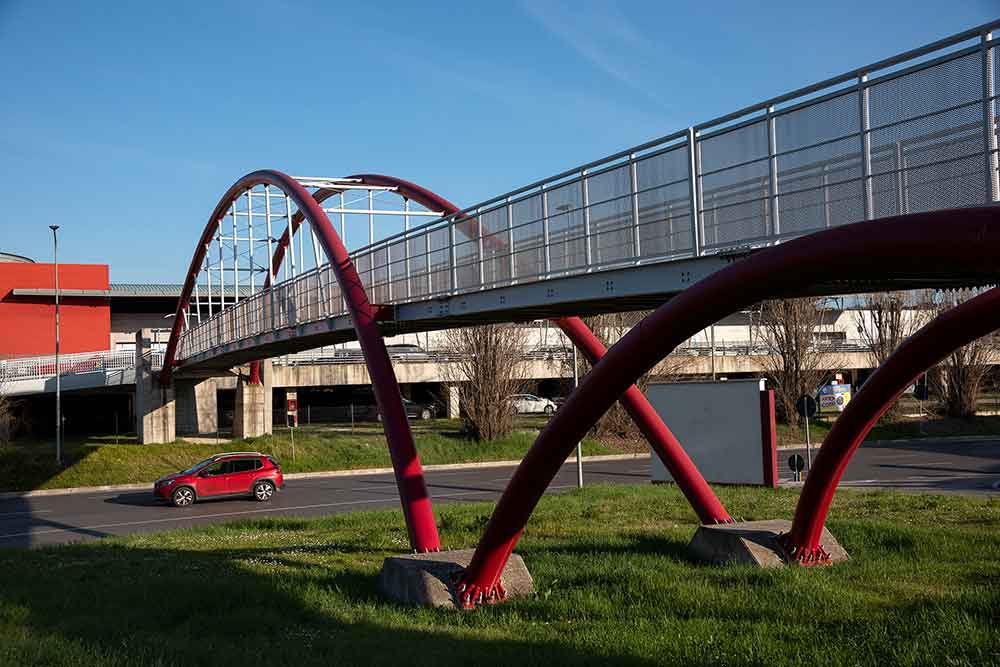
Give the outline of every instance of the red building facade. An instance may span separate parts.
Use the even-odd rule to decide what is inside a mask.
[[[55,310],[54,297],[55,277],[53,265],[24,262],[0,262],[0,358],[53,354],[55,343]],[[100,351],[108,349],[110,333],[109,270],[106,265],[59,264],[60,311],[60,353]]]

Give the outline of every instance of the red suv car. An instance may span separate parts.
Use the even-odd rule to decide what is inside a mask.
[[[234,452],[214,455],[184,471],[164,476],[155,482],[153,492],[157,499],[171,502],[176,507],[188,506],[201,499],[229,496],[251,496],[261,502],[269,501],[277,490],[283,488],[283,476],[279,463],[270,456],[255,452]]]

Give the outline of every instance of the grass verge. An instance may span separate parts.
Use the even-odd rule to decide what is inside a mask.
[[[854,559],[831,568],[762,571],[744,567],[709,567],[688,562],[684,551],[697,522],[676,487],[608,487],[543,498],[519,547],[536,581],[536,596],[466,614],[404,607],[385,601],[376,593],[375,578],[383,557],[406,549],[401,513],[387,511],[336,516],[315,520],[281,519],[247,521],[157,535],[146,535],[26,552],[0,550],[0,665],[262,664],[490,664],[959,665],[996,664],[1000,656],[996,622],[1000,608],[1000,503],[995,499],[843,491],[836,497],[829,526]],[[748,519],[790,517],[797,493],[727,486],[719,493],[730,508]],[[473,546],[488,516],[490,505],[440,505],[442,541],[449,547]]]
[[[365,424],[352,429],[340,428],[305,427],[296,431],[294,458],[288,429],[277,429],[272,436],[235,441],[202,438],[196,443],[182,441],[158,445],[136,445],[134,438],[121,440],[122,444],[115,444],[112,436],[67,441],[65,452],[66,465],[61,468],[55,465],[52,443],[36,442],[15,443],[0,449],[0,491],[8,491],[151,482],[161,475],[186,468],[200,460],[221,451],[259,451],[277,456],[285,472],[315,472],[392,466],[386,441],[379,424]],[[464,438],[453,420],[434,420],[412,424],[418,452],[424,465],[503,460],[520,460],[534,441],[537,431],[535,421],[524,420],[519,431],[497,441],[477,443]],[[583,452],[588,455],[619,453],[599,443],[587,440]]]

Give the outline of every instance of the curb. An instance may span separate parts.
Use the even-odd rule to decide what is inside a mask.
[[[36,490],[23,492],[0,492],[0,500],[8,499],[105,492],[143,490],[151,489],[152,482],[140,483]],[[302,473],[290,473],[283,476],[287,480],[326,478],[383,474],[390,474],[394,472],[392,467],[356,469]],[[521,460],[505,460],[503,461],[493,461],[427,465],[422,467],[424,471],[438,471],[509,467],[520,465]],[[621,455],[600,455],[583,457],[583,462],[600,462],[649,459],[650,454],[623,454]]]

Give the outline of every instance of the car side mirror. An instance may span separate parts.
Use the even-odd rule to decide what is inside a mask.
[[[207,470],[203,470],[198,473],[199,477],[203,478],[211,476],[209,471]]]

